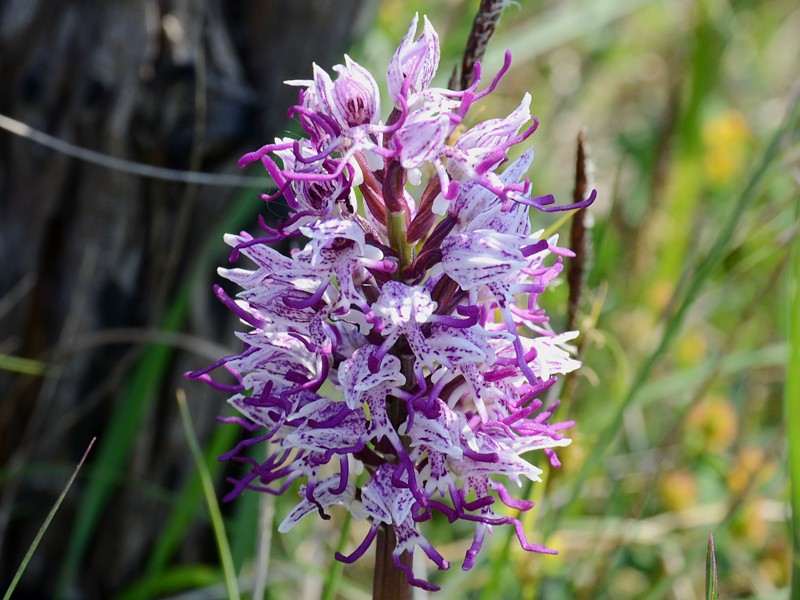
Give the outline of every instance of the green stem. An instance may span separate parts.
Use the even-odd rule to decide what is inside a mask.
[[[411,263],[411,245],[408,244],[406,236],[406,213],[402,211],[389,213],[388,218],[388,229],[390,245],[398,254],[399,260],[398,268],[396,272],[396,278],[401,279],[403,270]]]

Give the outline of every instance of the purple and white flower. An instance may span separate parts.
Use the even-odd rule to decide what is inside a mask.
[[[427,18],[423,16],[423,34],[414,41],[418,23],[418,15],[415,15],[404,37],[394,55],[390,63],[387,74],[387,79],[390,101],[399,108],[398,104],[408,106],[414,105],[416,96],[428,92],[430,84],[438,68],[440,56],[438,35]]]
[[[378,85],[368,71],[347,56],[332,76],[314,64],[312,79],[288,82],[301,88],[299,104],[291,110],[304,131],[300,139],[281,138],[241,158],[241,166],[260,160],[280,191],[292,211],[287,221],[270,226],[261,220],[264,236],[227,235],[233,262],[242,254],[254,264],[249,268],[220,269],[220,275],[242,288],[233,299],[217,286],[216,295],[242,320],[244,351],[189,375],[233,394],[229,402],[242,416],[225,419],[243,426],[249,435],[221,458],[242,466],[228,500],[248,489],[277,494],[299,482],[300,500],[278,528],[288,532],[302,517],[338,506],[371,523],[367,536],[343,561],[353,561],[365,553],[380,527],[393,527],[397,543],[392,556],[412,584],[428,589],[436,586],[414,576],[398,557],[419,547],[440,570],[450,566],[420,530],[437,513],[476,524],[473,540],[462,565],[472,567],[488,530],[500,525],[512,525],[524,549],[540,552],[554,551],[528,542],[520,521],[494,512],[496,502],[527,511],[533,503],[513,498],[505,484],[540,480],[541,469],[528,461],[530,451],[542,450],[553,466],[559,466],[554,450],[570,443],[562,431],[572,424],[550,422],[555,405],[545,407],[541,398],[560,376],[580,367],[567,346],[578,332],[554,333],[537,301],[560,272],[569,251],[530,229],[530,206],[547,211],[583,207],[592,201],[556,207],[552,196],[532,196],[526,173],[534,157],[530,150],[511,163],[507,152],[535,132],[528,94],[510,115],[474,125],[453,141],[471,106],[495,89],[511,58],[486,89],[480,90],[480,66],[472,87],[459,93],[430,87],[439,62],[439,39],[426,17],[418,38],[416,16],[390,63],[387,76],[392,113],[383,123]],[[286,257],[268,245],[287,238],[306,239],[305,245]],[[248,448],[268,442],[272,451],[265,460],[252,457]],[[235,384],[218,383],[209,373],[222,367],[234,377]],[[419,182],[422,173],[434,173],[428,182]]]

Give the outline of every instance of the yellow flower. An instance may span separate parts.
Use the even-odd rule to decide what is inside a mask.
[[[750,135],[748,126],[743,115],[739,111],[730,110],[722,113],[706,123],[703,129],[702,136],[705,147],[704,166],[709,182],[715,185],[724,185],[730,182],[739,171],[745,159],[746,145]]]
[[[661,477],[659,483],[659,491],[662,502],[666,510],[671,511],[679,511],[690,507],[696,504],[697,499],[699,492],[699,486],[695,475],[691,472],[686,470],[676,469],[664,473]]]
[[[712,395],[704,398],[689,410],[686,419],[687,437],[694,446],[693,450],[703,451],[715,454],[725,451],[734,441],[738,433],[738,417],[735,408],[727,398],[719,395]]]

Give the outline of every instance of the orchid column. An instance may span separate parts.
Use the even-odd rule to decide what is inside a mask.
[[[487,531],[498,525],[511,525],[525,550],[553,553],[549,548],[529,543],[519,521],[494,510],[498,500],[513,509],[528,510],[530,502],[513,498],[505,483],[520,485],[523,477],[537,482],[542,470],[522,457],[541,449],[553,466],[559,466],[554,450],[570,443],[561,432],[571,424],[549,422],[554,406],[544,407],[539,397],[563,375],[579,367],[564,347],[578,332],[555,334],[537,300],[562,269],[562,258],[570,253],[531,229],[529,207],[545,211],[579,208],[592,202],[554,208],[552,196],[533,196],[526,174],[534,156],[530,149],[508,163],[509,148],[526,140],[536,130],[527,93],[511,115],[470,126],[469,108],[492,92],[511,62],[508,55],[500,73],[482,90],[479,64],[473,85],[461,93],[429,87],[439,62],[438,37],[426,18],[419,38],[415,16],[388,69],[390,116],[382,122],[378,86],[370,73],[349,58],[334,68],[336,79],[315,65],[312,80],[287,82],[300,88],[300,101],[289,113],[298,119],[305,135],[299,139],[281,138],[241,158],[240,167],[260,160],[280,190],[266,201],[282,195],[293,211],[288,220],[271,228],[261,221],[262,236],[227,235],[234,262],[241,253],[254,263],[255,269],[221,269],[219,274],[243,288],[233,300],[217,287],[217,295],[248,328],[239,334],[245,350],[190,375],[234,394],[229,401],[244,417],[231,419],[253,434],[221,458],[243,466],[226,500],[250,489],[279,495],[300,480],[300,501],[278,527],[284,533],[312,511],[327,519],[329,506],[338,505],[371,524],[367,537],[340,561],[353,562],[366,552],[382,528],[394,564],[378,566],[402,571],[410,584],[431,590],[437,587],[413,575],[408,558],[418,546],[441,570],[450,566],[420,530],[437,513],[451,522],[461,519],[475,523],[474,539],[462,562],[464,570],[473,567]],[[304,247],[285,258],[269,245],[288,238],[307,240]],[[252,458],[248,449],[271,439],[274,451],[263,463]],[[238,381],[230,387],[210,379],[210,371],[224,366]]]

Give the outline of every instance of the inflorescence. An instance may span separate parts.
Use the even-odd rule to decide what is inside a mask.
[[[464,570],[472,568],[487,532],[497,525],[513,525],[523,549],[553,554],[554,550],[528,542],[519,520],[494,512],[496,502],[524,511],[533,503],[513,498],[502,481],[540,480],[541,470],[522,457],[533,450],[542,450],[553,466],[559,466],[554,449],[570,443],[561,432],[572,424],[549,422],[555,406],[544,407],[539,397],[563,375],[579,367],[565,346],[578,332],[554,334],[536,299],[562,271],[562,258],[572,253],[530,229],[530,206],[545,211],[581,208],[593,200],[556,208],[552,196],[533,196],[526,174],[534,156],[530,149],[510,163],[507,152],[535,132],[528,93],[510,115],[465,128],[465,118],[471,106],[492,92],[511,63],[509,53],[499,74],[480,92],[480,65],[476,63],[474,83],[463,92],[429,87],[439,64],[439,38],[426,17],[418,38],[416,16],[388,68],[388,92],[394,110],[382,122],[379,87],[369,72],[348,57],[335,68],[336,79],[315,64],[311,80],[287,82],[300,88],[299,103],[290,110],[305,132],[300,139],[281,138],[240,159],[240,167],[260,161],[279,188],[267,201],[283,196],[292,211],[288,219],[271,227],[261,219],[262,236],[227,235],[234,262],[241,253],[255,264],[255,269],[220,269],[220,274],[242,288],[234,300],[216,285],[216,294],[249,329],[239,334],[245,349],[189,376],[234,394],[229,401],[243,416],[223,420],[240,424],[250,436],[220,458],[248,469],[225,498],[232,499],[248,488],[278,495],[300,480],[300,501],[278,527],[286,533],[305,515],[339,505],[372,525],[365,539],[343,562],[353,562],[367,551],[382,523],[393,528],[397,539],[393,557],[413,585],[435,590],[400,561],[401,554],[418,546],[442,570],[450,565],[420,532],[420,524],[438,514],[475,523],[474,539],[463,561]],[[269,246],[289,238],[306,244],[287,257]],[[235,376],[235,386],[214,381],[208,373],[221,366]],[[249,448],[269,442],[271,450],[265,460],[256,459]]]

